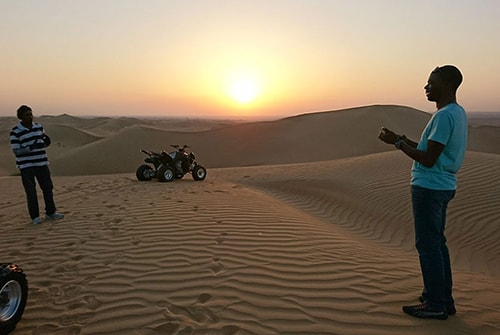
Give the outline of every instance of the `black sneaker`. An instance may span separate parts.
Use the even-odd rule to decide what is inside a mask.
[[[455,315],[456,313],[457,312],[455,307],[454,304],[452,304],[447,306],[447,311],[448,315]],[[418,297],[419,302],[424,303],[425,303],[426,300],[422,295]]]
[[[419,305],[407,306],[403,306],[403,311],[408,314],[415,317],[429,319],[433,319],[446,320],[448,317],[448,313],[445,311],[440,311],[434,310],[425,302]]]

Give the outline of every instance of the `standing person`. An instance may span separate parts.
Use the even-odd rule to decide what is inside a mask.
[[[20,171],[24,188],[27,198],[28,209],[33,224],[39,224],[42,222],[39,215],[39,209],[35,179],[37,180],[39,185],[42,190],[45,203],[45,211],[47,219],[62,219],[64,215],[56,211],[56,207],[53,198],[53,186],[48,165],[48,159],[45,148],[51,144],[50,139],[44,132],[43,128],[40,124],[33,121],[33,115],[32,110],[29,106],[23,105],[17,109],[17,116],[20,121],[10,132],[10,142],[12,150],[16,157],[16,164]]]
[[[456,92],[462,81],[462,74],[455,66],[447,65],[433,69],[424,88],[428,100],[436,103],[437,111],[431,118],[424,130],[418,143],[411,141],[403,135],[401,136],[386,128],[382,128],[378,139],[394,146],[415,161],[411,171],[411,193],[414,221],[416,246],[419,256],[424,287],[423,292],[419,299],[421,304],[403,307],[404,312],[415,317],[445,320],[456,312],[452,295],[452,273],[449,254],[444,233],[446,220],[446,210],[456,191],[456,175],[463,162],[467,141],[467,120],[465,110],[457,103]]]

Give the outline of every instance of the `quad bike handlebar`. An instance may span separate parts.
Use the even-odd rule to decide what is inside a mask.
[[[143,149],[139,150],[143,153],[148,155],[149,156],[161,156],[162,154],[150,151],[148,151]]]
[[[180,145],[176,144],[171,144],[170,146],[180,151],[182,151],[187,148],[190,148],[190,146],[186,144],[182,145],[182,148]]]
[[[176,149],[182,152],[184,149],[189,148],[190,148],[190,146],[186,144],[182,145],[183,146],[176,144],[170,144],[171,147]],[[161,154],[159,153],[154,152],[142,149],[139,151],[150,156],[156,156],[154,155],[161,156]],[[166,151],[162,151],[163,154]]]

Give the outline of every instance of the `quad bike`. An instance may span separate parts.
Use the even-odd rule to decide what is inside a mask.
[[[28,294],[28,286],[27,281],[22,269],[16,265],[11,263],[0,263],[0,334],[4,335],[9,333],[14,329],[21,318],[26,305]]]
[[[206,178],[207,172],[205,168],[197,163],[193,152],[188,153],[184,150],[190,146],[187,145],[170,145],[177,150],[169,153],[162,151],[161,153],[157,153],[141,149],[141,152],[145,153],[148,157],[143,161],[150,164],[143,164],[138,167],[136,171],[136,176],[139,181],[148,181],[156,177],[160,182],[172,182],[175,178],[180,179],[186,174],[191,173],[194,181],[201,181]]]

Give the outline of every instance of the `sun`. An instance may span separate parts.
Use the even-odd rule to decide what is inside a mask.
[[[227,87],[228,94],[231,99],[241,105],[246,105],[256,101],[261,93],[261,86],[260,82],[256,76],[248,73],[237,73],[232,76],[228,82]]]

